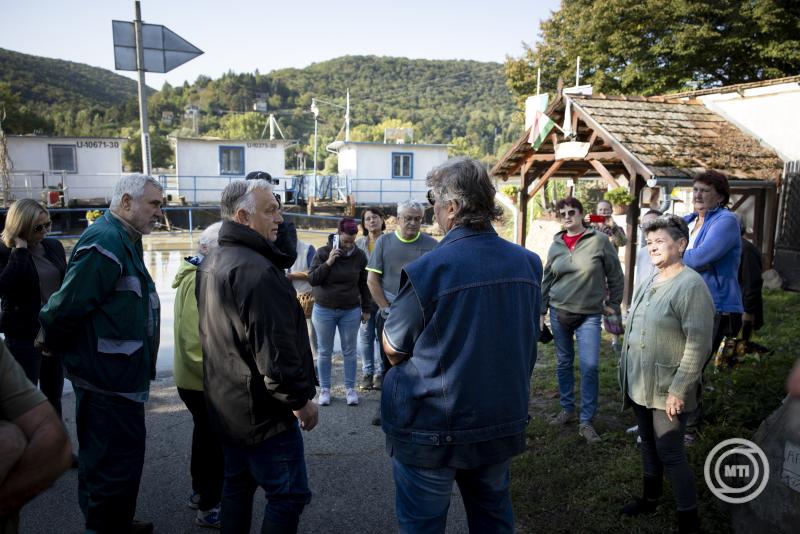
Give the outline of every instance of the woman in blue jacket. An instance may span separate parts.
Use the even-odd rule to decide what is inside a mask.
[[[705,363],[706,364],[725,336],[736,336],[741,328],[743,309],[741,291],[738,281],[738,273],[742,247],[739,224],[734,214],[726,208],[730,198],[730,188],[725,174],[710,170],[697,175],[693,183],[693,199],[694,213],[685,216],[690,232],[690,238],[683,262],[701,275],[711,293],[715,308],[714,326],[712,334],[712,349]],[[689,417],[688,427],[697,427],[701,416],[702,402],[702,386],[699,386],[698,409]]]

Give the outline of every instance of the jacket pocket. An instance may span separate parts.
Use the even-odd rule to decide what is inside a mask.
[[[679,365],[668,365],[655,362],[656,388],[656,393],[660,395],[665,395],[669,393],[669,389],[677,372]]]
[[[97,352],[101,354],[131,356],[138,351],[142,349],[144,343],[140,340],[124,340],[105,338],[100,337],[97,341]]]

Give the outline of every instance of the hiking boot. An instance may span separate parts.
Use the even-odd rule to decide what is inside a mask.
[[[663,480],[660,478],[644,476],[643,479],[643,496],[634,498],[634,500],[623,506],[619,513],[627,516],[650,515],[656,512],[658,504],[663,492]]]
[[[196,525],[203,527],[220,529],[221,523],[221,515],[219,506],[218,506],[206,511],[198,510],[194,521]]]
[[[198,510],[199,506],[199,505],[201,498],[200,494],[197,492],[193,492],[189,498],[187,505],[190,509]]]
[[[346,402],[348,406],[353,406],[358,405],[359,401],[358,396],[354,388],[346,389]]]
[[[373,375],[371,374],[364,374],[362,380],[361,389],[364,390],[369,390],[373,389]]]
[[[374,380],[373,388],[376,390],[381,390],[382,388],[383,379],[383,375],[375,375]]]
[[[572,422],[576,420],[575,411],[570,412],[570,411],[563,410],[550,421],[550,424],[555,426],[558,425],[565,425]]]
[[[579,428],[578,434],[585,439],[589,444],[596,443],[602,441],[600,437],[592,425],[593,424],[586,422],[588,423],[580,423]]]
[[[330,388],[322,388],[320,391],[318,403],[319,406],[326,406],[330,405],[330,399],[331,401],[330,392]]]

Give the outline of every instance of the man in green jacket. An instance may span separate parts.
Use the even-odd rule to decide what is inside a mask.
[[[79,501],[88,532],[152,532],[152,524],[133,520],[145,453],[144,402],[148,401],[150,380],[154,379],[159,339],[160,305],[154,284],[143,262],[142,235],[149,234],[161,219],[163,187],[150,176],[135,174],[119,179],[108,211],[84,232],[73,250],[62,287],[50,299],[40,313],[44,347],[63,357],[68,378],[73,382],[76,398],[76,418],[79,446]]]

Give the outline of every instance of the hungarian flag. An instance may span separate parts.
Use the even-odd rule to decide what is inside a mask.
[[[534,121],[531,127],[530,135],[528,140],[532,145],[534,150],[538,150],[545,139],[555,125],[554,121],[542,112],[537,110]]]

